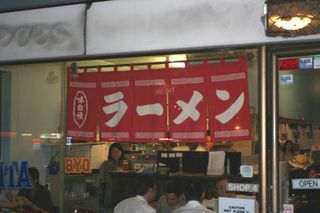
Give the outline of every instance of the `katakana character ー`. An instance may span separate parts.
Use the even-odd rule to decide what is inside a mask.
[[[163,109],[162,105],[159,103],[154,103],[156,104],[151,104],[138,106],[136,107],[136,111],[139,116],[154,115],[160,116],[162,115],[164,110]]]

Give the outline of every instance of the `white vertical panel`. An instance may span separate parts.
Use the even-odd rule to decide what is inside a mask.
[[[57,7],[24,11],[7,13],[0,14],[0,61],[41,58],[56,57],[75,55],[80,55],[84,53],[84,36],[85,5],[74,5],[70,6]]]

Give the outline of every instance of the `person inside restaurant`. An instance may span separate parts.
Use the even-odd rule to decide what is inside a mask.
[[[202,184],[198,181],[187,181],[185,185],[184,193],[187,203],[179,208],[178,208],[172,212],[175,213],[214,213],[214,211],[210,210],[203,205],[202,206],[201,201],[204,197],[204,192]]]
[[[108,153],[108,159],[103,162],[100,166],[99,170],[100,172],[102,185],[103,195],[103,205],[106,210],[107,213],[112,211],[112,207],[113,207],[115,203],[113,202],[112,195],[112,180],[110,175],[109,172],[118,171],[122,171],[125,162],[126,163],[127,163],[128,170],[129,170],[131,166],[130,162],[126,159],[124,155],[124,151],[122,145],[118,143],[113,143],[112,145],[111,143]]]
[[[183,185],[180,183],[182,182],[174,181],[170,181],[166,186],[166,194],[160,197],[158,202],[160,206],[159,213],[170,213],[174,210],[180,207],[185,204],[185,199],[183,193]]]
[[[119,203],[118,203],[114,209],[114,213],[155,213],[157,212],[155,208],[153,208],[150,204],[154,201],[157,196],[157,186],[155,181],[153,177],[151,176],[144,176],[141,180],[137,181],[135,187],[136,196],[123,200]]]
[[[21,189],[18,194],[19,197],[23,197],[25,201],[28,204],[23,206],[24,212],[37,212],[48,213],[53,211],[53,205],[50,192],[49,191],[46,187],[39,184],[39,173],[38,169],[34,167],[29,167],[28,170],[29,174],[29,178],[31,178],[32,185],[32,189]]]

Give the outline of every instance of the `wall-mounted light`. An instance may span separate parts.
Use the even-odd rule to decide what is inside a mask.
[[[299,30],[304,28],[307,27],[308,24],[310,24],[313,17],[310,15],[309,15],[305,17],[299,17],[297,16],[285,18],[286,17],[274,16],[273,16],[268,19],[271,19],[275,24],[278,28],[282,28],[286,30]]]
[[[265,15],[266,19],[266,36],[273,36],[292,37],[302,35],[307,35],[316,34],[320,33],[320,0],[268,0],[266,3]]]

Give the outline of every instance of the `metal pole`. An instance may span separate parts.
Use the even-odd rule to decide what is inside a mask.
[[[260,162],[259,166],[260,180],[260,197],[259,202],[260,200],[259,211],[261,213],[267,213],[267,206],[268,202],[267,195],[267,173],[268,175],[267,166],[267,152],[268,154],[267,146],[267,65],[266,61],[267,55],[267,51],[266,46],[259,47],[259,70],[260,68],[259,77],[259,112],[260,117],[259,121],[260,123],[259,127],[260,143]]]
[[[273,53],[272,57],[272,61],[271,80],[270,84],[272,92],[271,103],[271,129],[272,135],[271,142],[272,140],[271,157],[271,164],[272,166],[271,177],[272,193],[271,191],[272,199],[272,211],[275,213],[279,211],[279,183],[278,179],[279,173],[278,148],[278,133],[277,129],[278,125],[277,119],[278,119],[278,80],[278,58]]]
[[[61,139],[59,147],[60,149],[60,174],[59,178],[60,182],[59,205],[60,212],[64,212],[64,204],[65,184],[64,163],[65,152],[66,136],[65,132],[66,128],[66,106],[67,76],[67,68],[66,63],[62,63],[62,74],[61,72],[62,83],[61,94],[62,92],[61,115]]]

